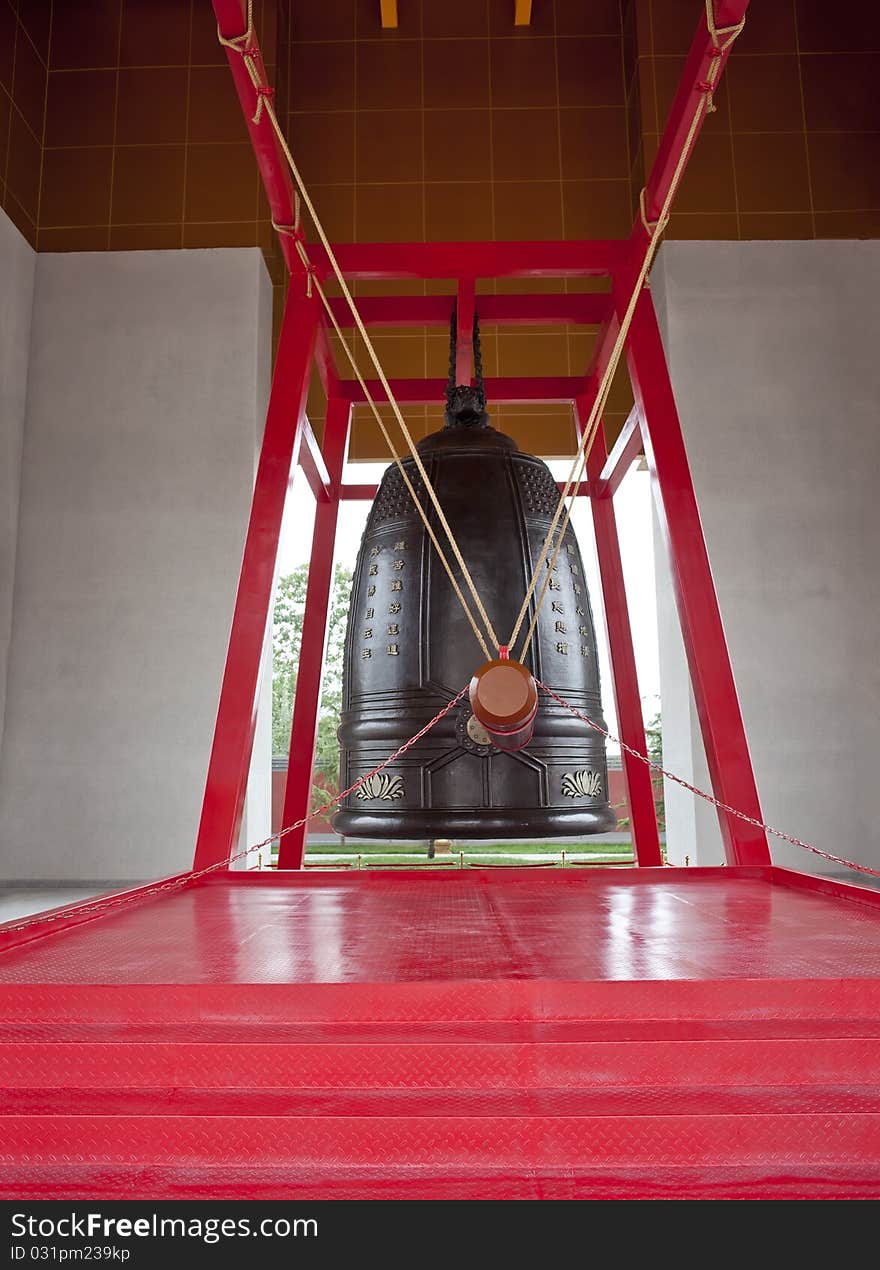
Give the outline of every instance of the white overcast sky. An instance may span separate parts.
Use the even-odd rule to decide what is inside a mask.
[[[650,481],[649,474],[633,465],[614,497],[643,713],[647,722],[659,710],[659,674]],[[587,498],[578,498],[572,521],[582,551],[596,621],[604,711],[612,734],[617,730],[592,524]],[[287,573],[310,557],[315,502],[299,468],[289,493],[279,551],[279,572]],[[335,558],[353,569],[370,504],[366,500],[341,504]],[[344,480],[351,483],[377,483],[387,464],[359,464],[347,466]],[[549,465],[557,479],[565,480],[571,464],[568,460],[551,460]]]

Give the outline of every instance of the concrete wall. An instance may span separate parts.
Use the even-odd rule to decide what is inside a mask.
[[[698,788],[711,790],[710,780],[700,737],[699,725],[689,684],[689,674],[673,591],[666,546],[655,514],[653,525],[663,749],[664,766]],[[676,783],[666,780],[664,784],[667,860],[676,865],[722,863],[723,853],[720,835],[713,826],[714,811]],[[697,817],[701,820],[700,852],[697,856]],[[708,814],[708,824],[702,823]]]
[[[157,876],[189,865],[193,848],[262,425],[270,361],[271,290],[259,250],[239,250],[40,255],[36,272],[5,734],[0,760],[0,870],[7,879],[130,879]]]
[[[652,281],[767,822],[827,849],[880,868],[880,837],[873,800],[880,740],[880,664],[876,650],[880,589],[877,556],[880,539],[880,427],[877,420],[880,395],[880,242],[811,241],[779,243],[672,242],[663,247]],[[665,753],[672,768],[702,784],[707,778],[696,719],[686,683],[681,642],[672,634],[673,604],[663,570],[658,573]],[[722,858],[715,814],[703,805],[688,808],[686,795],[668,789],[668,841],[672,858],[704,863]],[[803,850],[772,840],[774,861],[802,868],[836,870]]]
[[[266,839],[272,834],[272,651],[271,628],[267,632],[262,661],[258,707],[251,764],[242,819],[238,848],[242,850]],[[254,435],[254,477],[256,471],[269,397],[271,376],[272,314],[272,294],[268,275],[264,269],[260,273],[262,294],[258,310],[256,384],[257,392]],[[271,845],[238,860],[232,867],[244,870],[260,866],[270,867]],[[252,482],[248,494],[248,502],[252,491]]]
[[[0,211],[0,366],[0,746],[3,738],[9,646],[11,636],[16,546],[18,525],[22,450],[27,387],[27,376],[36,255],[4,212]]]

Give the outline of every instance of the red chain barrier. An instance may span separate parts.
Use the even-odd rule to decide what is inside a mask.
[[[367,781],[405,753],[458,705],[469,689],[466,685],[423,727],[382,762],[327,802],[304,817],[283,828],[262,841],[243,849],[225,860],[205,867],[197,872],[189,873],[171,881],[161,882],[129,894],[76,908],[76,915],[86,915],[93,912],[105,913],[109,910],[188,886],[211,872],[228,869],[235,862],[279,840],[287,834],[320,816],[359,788]],[[65,908],[56,912],[25,919],[19,922],[6,924],[1,928],[4,933],[26,929],[66,918],[69,910]]]
[[[112,909],[185,887],[212,872],[228,868],[231,864],[274,842],[329,810],[406,752],[425,735],[459,703],[468,691],[467,685],[420,730],[381,763],[306,817],[284,827],[261,842],[252,845],[233,855],[226,861],[216,863],[172,881],[159,883],[131,894],[78,907],[76,914],[104,913]],[[695,786],[622,741],[590,719],[540,681],[536,681],[541,690],[590,728],[659,774],[715,807],[778,838],[829,861],[874,877],[880,877],[880,872],[860,863],[835,855],[765,823],[744,813]],[[65,918],[70,910],[62,909],[55,913],[37,916],[3,926],[4,932],[27,929]]]
[[[598,725],[540,681],[535,681],[544,692],[594,731],[616,744],[625,752],[645,764],[651,769],[719,809],[782,840],[811,852],[827,860],[875,877],[880,877],[880,872],[867,866],[833,854],[775,828],[734,808],[688,782],[660,765]]]

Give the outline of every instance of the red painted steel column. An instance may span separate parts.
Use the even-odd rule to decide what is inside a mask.
[[[716,92],[734,44],[721,34],[721,29],[735,27],[745,18],[750,0],[713,0],[714,19],[719,35],[717,48],[709,32],[705,6],[693,4],[693,10],[700,11],[696,30],[664,128],[645,188],[645,216],[652,223],[660,213],[680,158],[685,149],[696,104],[706,93],[711,66],[717,59],[720,64],[713,80]],[[632,239],[643,245],[647,231],[640,215],[634,220]],[[689,159],[707,117],[705,112],[686,152]]]
[[[646,288],[639,298],[629,336],[627,358],[634,391],[642,415],[645,451],[658,495],[657,508],[668,549],[677,605],[713,791],[717,799],[762,822],[763,817],[696,498],[658,324],[650,292]],[[771,859],[765,832],[719,810],[719,820],[728,863],[740,865],[770,865]]]
[[[288,484],[296,457],[314,353],[318,318],[317,298],[306,298],[300,285],[290,287],[284,315],[240,575],[194,859],[194,869],[228,861],[235,848],[241,820],[255,727],[261,661],[271,602],[279,537]]]
[[[329,400],[322,451],[330,479],[332,493],[330,500],[317,502],[294,705],[282,825],[292,824],[307,815],[310,809],[312,782],[327,635],[328,616],[333,576],[333,561],[343,468],[347,451],[351,416],[351,402],[337,398]],[[305,824],[279,839],[278,869],[300,869],[303,864],[307,828]]]
[[[612,676],[620,737],[623,742],[642,754],[647,754],[647,749],[617,528],[612,495],[607,491],[591,494],[590,498],[608,634]],[[662,860],[650,768],[623,750],[622,759],[630,811],[632,836],[637,863],[641,866],[661,866]],[[600,423],[588,460],[588,482],[591,491],[596,487],[607,456],[604,428]],[[576,425],[580,436],[589,412],[580,401],[576,405]]]

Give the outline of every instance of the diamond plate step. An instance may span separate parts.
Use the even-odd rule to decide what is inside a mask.
[[[426,1118],[449,1121],[464,1117],[637,1117],[664,1115],[696,1117],[813,1114],[829,1117],[880,1112],[880,1087],[869,1085],[829,1085],[792,1087],[634,1086],[586,1088],[494,1089],[365,1089],[361,1088],[291,1089],[193,1088],[25,1089],[0,1091],[0,1126],[6,1117],[108,1116],[225,1118],[234,1117]]]
[[[661,1171],[650,1167],[574,1168],[520,1171],[498,1168],[445,1171],[429,1163],[391,1171],[379,1167],[338,1169],[271,1166],[161,1167],[154,1165],[96,1165],[83,1160],[75,1165],[54,1163],[20,1166],[0,1174],[0,1197],[19,1200],[42,1199],[49,1193],[55,1200],[140,1199],[147,1195],[156,1200],[289,1200],[294,1189],[298,1201],[334,1199],[534,1200],[611,1199],[877,1199],[880,1195],[880,1172],[875,1165],[852,1162],[842,1165],[791,1161],[775,1176],[762,1166],[714,1166],[710,1169],[668,1164]]]
[[[15,1042],[31,1043],[224,1044],[325,1044],[340,1045],[406,1044],[413,1042],[437,1045],[458,1044],[629,1042],[733,1040],[880,1039],[880,1017],[782,1017],[770,1013],[753,1019],[715,1018],[486,1020],[438,1021],[265,1021],[257,1018],[244,1022],[142,1020],[98,1022],[62,1020],[0,1022],[0,1044]]]
[[[214,1088],[263,1089],[393,1089],[476,1090],[600,1086],[732,1087],[737,1086],[880,1085],[880,1037],[712,1040],[544,1041],[536,1037],[515,1041],[425,1042],[408,1030],[392,1040],[368,1044],[356,1036],[346,1041],[281,1043],[158,1041],[129,1044],[122,1041],[0,1041],[0,1086],[10,1089]]]
[[[14,1177],[0,1174],[0,1199],[42,1199],[48,1193],[65,1200],[143,1199],[145,1195],[157,1200],[289,1200],[294,1190],[297,1200],[328,1199],[558,1199],[876,1199],[880,1194],[880,1180],[875,1171],[844,1166],[791,1163],[779,1177],[770,1176],[761,1166],[699,1168],[671,1165],[660,1171],[649,1168],[569,1168],[523,1173],[479,1170],[449,1173],[427,1166],[389,1173],[376,1168],[367,1173],[351,1170],[339,1176],[328,1170],[309,1171],[282,1167],[186,1167],[69,1165],[59,1162],[16,1168]]]
[[[287,1169],[326,1170],[340,1177],[351,1167],[380,1171],[425,1166],[442,1174],[452,1168],[461,1171],[641,1167],[659,1170],[684,1163],[703,1169],[747,1166],[765,1168],[772,1176],[793,1165],[847,1166],[857,1161],[856,1175],[880,1174],[880,1113],[836,1113],[568,1116],[293,1116],[228,1116],[221,1113],[208,1116],[154,1115],[5,1116],[3,1120],[3,1149],[8,1174],[23,1166],[44,1164],[49,1156],[55,1164],[164,1165],[177,1167],[273,1165]]]
[[[410,1024],[453,1025],[502,1022],[588,1022],[616,1027],[634,1022],[664,1026],[671,1019],[696,1023],[828,1020],[855,1021],[880,1019],[880,978],[749,979],[733,977],[714,979],[591,980],[441,980],[279,984],[275,983],[112,984],[86,983],[0,982],[0,1024],[45,1023],[150,1025],[168,1023],[245,1025],[334,1024]]]

